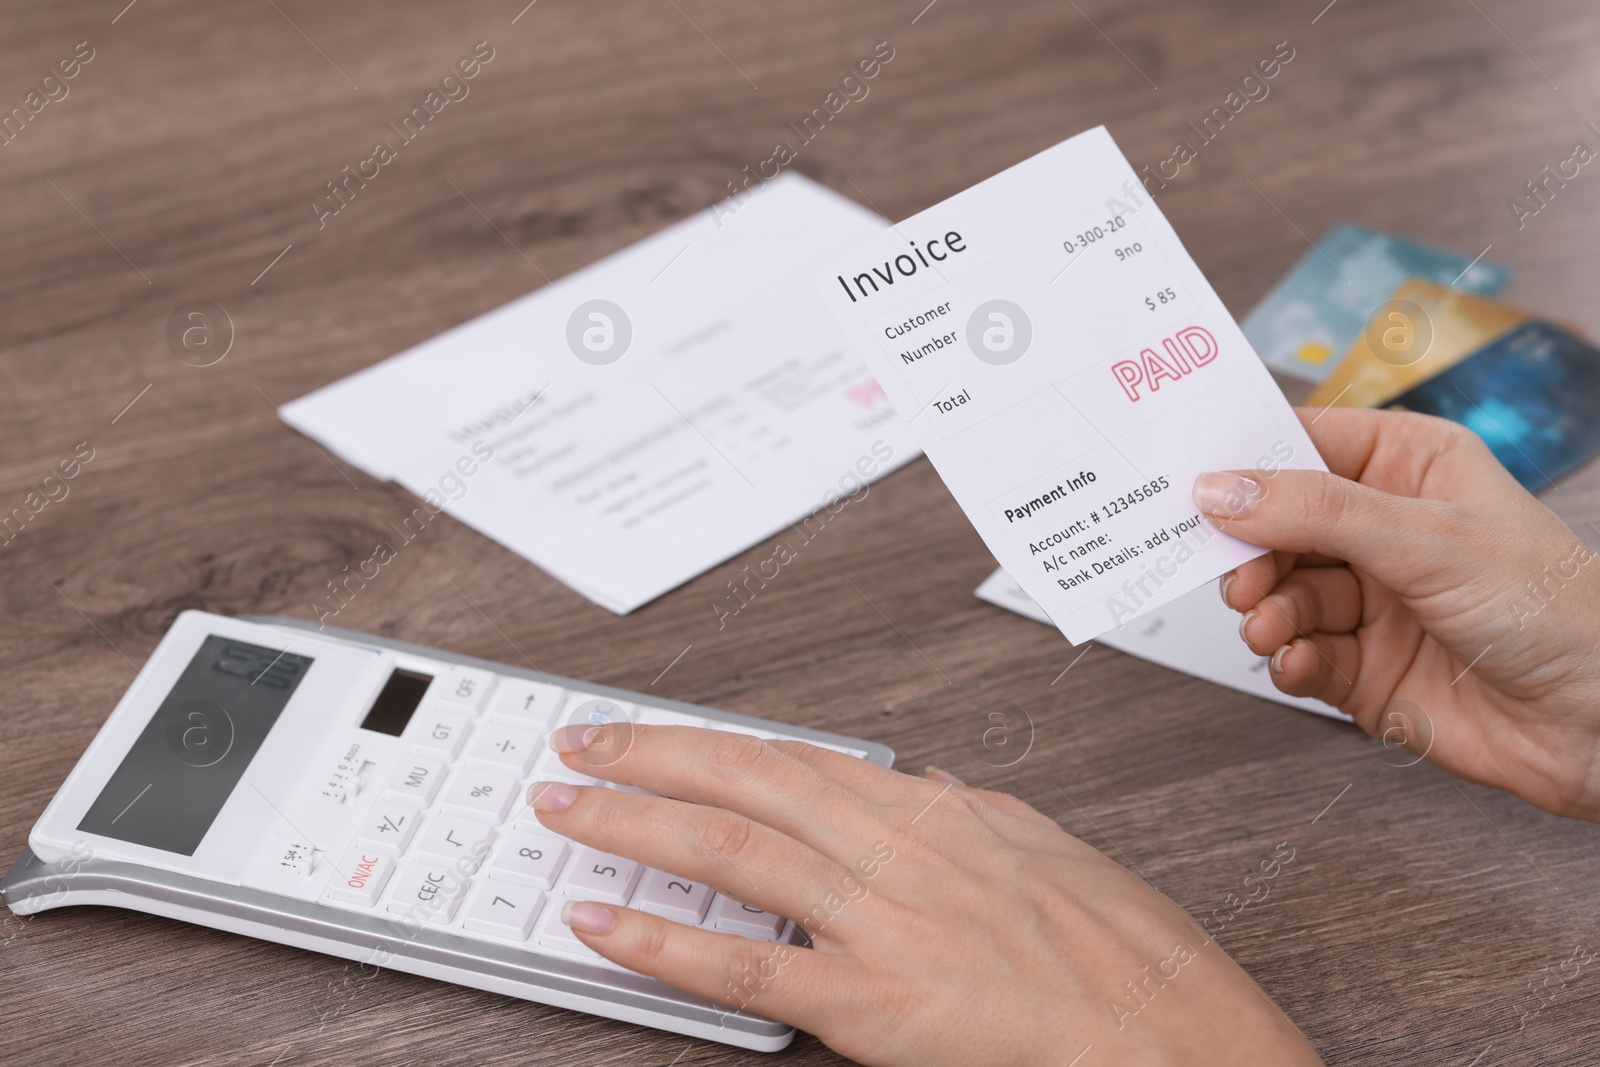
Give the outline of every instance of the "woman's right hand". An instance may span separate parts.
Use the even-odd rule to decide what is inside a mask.
[[[1299,414],[1333,474],[1307,470],[1240,471],[1205,474],[1196,481],[1194,500],[1212,523],[1238,538],[1276,550],[1223,577],[1224,601],[1245,614],[1240,633],[1256,653],[1270,656],[1273,681],[1284,693],[1318,698],[1345,711],[1368,733],[1397,741],[1461,777],[1510,791],[1546,811],[1600,821],[1600,561],[1561,521],[1516,482],[1475,434],[1456,424],[1429,416],[1333,407]]]

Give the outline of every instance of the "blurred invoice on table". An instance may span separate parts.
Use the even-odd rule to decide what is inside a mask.
[[[349,462],[424,498],[422,506],[387,523],[396,535],[380,546],[398,555],[413,531],[442,509],[611,610],[624,614],[823,508],[860,493],[867,483],[920,455],[914,438],[817,296],[813,282],[824,255],[883,230],[884,219],[807,179],[785,174],[385,361],[284,406],[283,419]]]

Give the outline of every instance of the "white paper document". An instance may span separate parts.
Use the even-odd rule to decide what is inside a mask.
[[[1238,635],[1239,614],[1223,603],[1214,584],[1208,583],[1121,627],[1100,635],[1097,642],[1146,660],[1245,693],[1328,717],[1349,721],[1349,717],[1321,700],[1290,696],[1279,691],[1271,681],[1266,657],[1256,656]],[[1002,569],[995,570],[975,591],[981,599],[1048,625],[1051,620]]]
[[[887,225],[879,216],[805,178],[787,174],[383,362],[282,407],[284,420],[375,477],[394,480],[423,498],[423,512],[391,522],[398,540],[441,510],[464,521],[612,611],[626,613],[918,456],[915,439],[824,307],[812,283],[826,254],[867,239]]]
[[[1324,466],[1281,392],[1105,130],[1098,128],[1065,141],[831,258],[820,289],[992,553],[1073,643],[1086,641],[1205,583],[1264,551],[1208,526],[1190,500],[1194,477],[1204,470]]]

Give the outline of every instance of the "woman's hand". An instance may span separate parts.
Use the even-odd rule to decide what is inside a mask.
[[[613,961],[714,1001],[804,1028],[847,1057],[869,1065],[1019,1065],[1321,1063],[1309,1044],[1241,970],[1176,904],[1014,797],[967,788],[949,778],[917,779],[815,746],[683,727],[569,726],[551,738],[569,768],[660,795],[540,782],[528,794],[542,824],[562,835],[703,884],[746,904],[794,919],[811,934],[812,947],[781,945],[685,926],[635,910],[588,902],[567,905],[566,920],[583,942]]]
[[[1240,633],[1256,653],[1271,656],[1271,676],[1284,693],[1318,698],[1345,710],[1367,733],[1398,741],[1455,774],[1511,792],[1550,812],[1600,821],[1600,563],[1561,521],[1516,483],[1477,436],[1456,424],[1428,416],[1331,407],[1299,414],[1333,474],[1305,470],[1243,471],[1202,475],[1195,485],[1195,502],[1220,530],[1277,551],[1245,564],[1223,579],[1224,601],[1245,614]]]

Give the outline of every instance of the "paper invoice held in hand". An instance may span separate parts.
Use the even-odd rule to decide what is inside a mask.
[[[1002,565],[1075,644],[1093,638],[1261,554],[1263,550],[1219,532],[1200,516],[1190,497],[1195,476],[1205,470],[1300,467],[1324,469],[1320,457],[1269,374],[1103,127],[1053,147],[891,228],[835,261],[821,290],[962,507]]]

